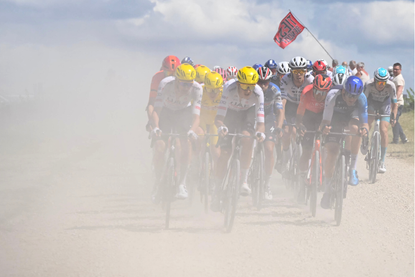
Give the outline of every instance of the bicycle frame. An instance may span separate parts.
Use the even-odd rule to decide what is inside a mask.
[[[367,168],[369,171],[369,180],[371,183],[375,183],[378,169],[381,157],[381,141],[380,126],[380,122],[382,117],[388,117],[391,115],[380,115],[377,110],[375,114],[368,114],[368,116],[370,116],[374,117],[375,124],[374,126],[374,130],[371,137],[369,150],[367,162]]]

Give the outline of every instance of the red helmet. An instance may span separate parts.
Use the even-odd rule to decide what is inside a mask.
[[[169,55],[163,60],[161,70],[168,71],[175,71],[176,69],[181,63],[178,57],[171,55]]]
[[[193,66],[195,69],[200,66],[201,66],[201,64],[197,64]]]
[[[332,81],[330,77],[325,74],[321,75],[321,73],[314,78],[313,85],[314,91],[318,90],[319,91],[324,91],[328,92],[332,86]]]
[[[316,61],[313,65],[313,70],[314,72],[319,71],[326,71],[326,69],[327,69],[325,64],[321,61]]]
[[[222,76],[224,82],[226,82],[227,78],[227,74],[225,70],[222,68],[216,68],[214,71],[218,73]]]

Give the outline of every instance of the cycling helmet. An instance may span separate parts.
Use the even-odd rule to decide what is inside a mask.
[[[176,69],[181,63],[178,57],[171,55],[169,55],[163,60],[161,70],[168,71],[175,71]]]
[[[186,58],[183,58],[181,62],[182,64],[186,63],[191,65],[192,67],[194,64],[193,60],[189,57],[184,57]]]
[[[194,67],[195,69],[200,66],[201,66],[201,64],[198,64],[194,65]]]
[[[292,58],[289,64],[290,68],[293,69],[306,69],[307,67],[307,60],[304,58],[299,56],[297,57]]]
[[[256,70],[259,76],[259,80],[261,81],[265,81],[269,80],[272,76],[273,75],[271,70],[268,67],[264,66],[262,67],[260,67]]]
[[[361,94],[363,91],[363,87],[364,87],[363,83],[359,77],[355,76],[352,76],[348,77],[343,86],[345,91],[349,94],[353,96],[357,96]]]
[[[177,67],[176,71],[175,72],[175,77],[180,80],[185,81],[191,81],[195,79],[196,77],[196,70],[190,64],[184,63]]]
[[[270,59],[263,65],[271,69],[276,69],[277,67],[277,63],[274,61],[276,60]]]
[[[261,64],[254,64],[252,67],[256,70],[257,69],[259,69],[257,68],[264,66]]]
[[[247,67],[244,67],[238,71],[237,78],[240,83],[249,84],[255,84],[257,83],[259,78],[258,74],[254,68],[249,66],[245,66]]]
[[[230,66],[229,68],[228,66],[227,73],[227,79],[236,78],[237,76],[238,69],[236,67],[232,66]]]
[[[326,69],[327,69],[325,64],[321,61],[316,61],[313,65],[313,72],[322,71],[326,71]]]
[[[207,73],[204,80],[204,86],[208,88],[213,89],[221,88],[223,85],[224,80],[220,74],[214,71]]]
[[[207,67],[203,65],[199,65],[195,70],[196,70],[196,76],[195,81],[199,83],[203,83],[205,78],[205,75],[210,72],[210,69]]]
[[[307,71],[309,71],[313,70],[313,64],[311,60],[307,60]]]
[[[333,81],[334,85],[343,85],[345,81],[347,78],[346,74],[342,73],[336,73],[334,76]]]
[[[326,66],[327,69],[328,65],[327,61],[326,61],[323,59],[320,59],[316,61],[320,61],[323,62]]]
[[[375,70],[374,74],[374,78],[379,81],[385,81],[389,80],[390,76],[388,70],[387,70],[383,68],[377,68],[379,69]]]
[[[213,69],[214,72],[216,69],[220,69],[222,67],[218,66],[214,66]]]
[[[336,73],[341,73],[346,74],[346,68],[342,66],[337,66],[335,69],[335,73],[338,74]]]
[[[287,74],[291,72],[291,68],[289,67],[289,63],[284,61],[285,62],[280,62],[277,67],[277,71],[278,73],[283,75]]]
[[[215,72],[219,73],[222,77],[225,82],[227,79],[227,74],[225,70],[221,68],[218,68],[214,70]]]
[[[388,69],[389,74],[392,75],[393,73],[393,66],[389,66]]]
[[[332,85],[332,81],[330,77],[325,74],[320,74],[316,76],[313,81],[313,88],[317,89],[315,90],[325,91],[329,91]]]

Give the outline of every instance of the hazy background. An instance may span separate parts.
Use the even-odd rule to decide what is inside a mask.
[[[283,17],[287,14],[289,9],[312,31],[334,58],[340,62],[353,60],[366,62],[368,72],[373,76],[373,72],[378,66],[386,67],[398,61],[403,65],[403,75],[406,81],[406,88],[414,87],[414,1],[313,1],[295,1],[279,2],[262,0],[254,1],[186,1],[178,0],[156,1],[109,0],[105,1],[55,0],[0,0],[0,95],[33,95],[37,98],[53,99],[63,103],[74,103],[78,106],[87,99],[97,99],[107,92],[109,99],[131,97],[137,110],[143,111],[139,116],[145,116],[144,111],[152,75],[159,69],[163,57],[173,54],[179,57],[190,56],[195,62],[209,66],[219,65],[225,67],[232,65],[239,67],[256,63],[263,63],[270,58],[281,61],[300,55],[312,60],[322,58],[331,62],[330,58],[306,30],[290,45],[284,50],[278,47],[273,38]]]

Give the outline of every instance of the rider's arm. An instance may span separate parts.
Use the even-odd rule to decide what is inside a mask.
[[[256,123],[257,121],[256,127],[256,131],[261,133],[265,132],[264,117],[265,119],[264,110],[264,94],[261,88],[257,85],[255,88],[255,92],[257,95],[255,107],[256,111]]]
[[[307,96],[308,95],[303,92],[300,98],[300,102],[297,109],[296,122],[297,129],[299,129],[301,127],[303,119],[304,114],[306,109]]]
[[[369,129],[368,123],[367,100],[366,96],[362,93],[359,97],[357,101],[358,110],[360,126],[360,130],[365,129],[367,133]]]
[[[393,115],[391,118],[395,119],[397,114],[398,107],[397,102],[397,96],[396,87],[394,83],[392,81],[388,81],[388,85],[389,83],[391,86],[391,91],[390,95],[391,103],[391,111]]]

